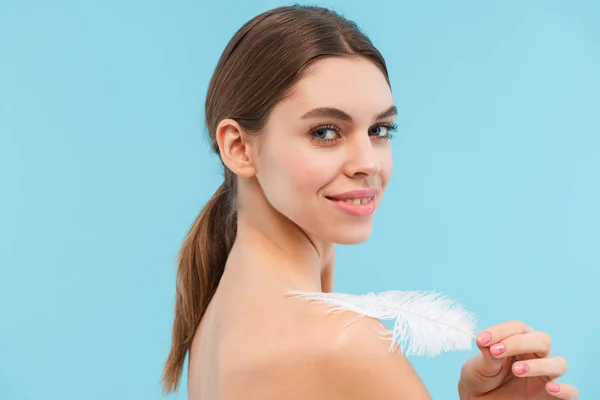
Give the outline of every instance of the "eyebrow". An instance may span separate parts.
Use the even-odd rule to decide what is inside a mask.
[[[301,118],[304,119],[321,117],[324,118],[332,118],[344,121],[352,121],[352,117],[343,111],[339,109],[331,107],[323,107],[314,109],[304,114]],[[375,116],[375,120],[378,120],[398,115],[397,107],[393,104],[391,107]]]

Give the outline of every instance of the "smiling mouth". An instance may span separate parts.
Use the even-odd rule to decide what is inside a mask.
[[[346,195],[341,198],[331,197],[327,196],[326,199],[330,201],[333,206],[338,210],[348,215],[359,217],[368,217],[374,214],[376,207],[375,196],[354,197],[357,195],[350,197]]]

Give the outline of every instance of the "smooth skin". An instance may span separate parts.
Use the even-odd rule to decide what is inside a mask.
[[[389,352],[389,343],[379,337],[380,321],[365,317],[345,327],[357,315],[351,312],[328,314],[326,307],[313,303],[300,303],[284,295],[290,290],[332,292],[336,244],[356,244],[364,242],[371,235],[373,216],[350,215],[333,206],[329,197],[352,190],[374,188],[381,190],[373,201],[379,205],[392,174],[392,154],[388,127],[395,120],[391,91],[382,73],[372,62],[359,57],[328,57],[315,62],[296,85],[292,93],[274,107],[264,128],[258,136],[247,132],[234,120],[224,119],[217,128],[217,140],[222,161],[238,178],[238,235],[228,258],[223,276],[194,337],[188,364],[188,395],[191,400],[337,399],[342,400],[423,400],[432,398],[406,358],[397,352]],[[576,398],[576,389],[562,383],[558,394],[546,391],[546,381],[560,376],[567,367],[549,356],[549,341],[539,341],[541,333],[525,333],[521,323],[508,322],[485,330],[493,336],[487,344],[481,344],[481,355],[463,366],[459,390],[462,399],[515,400]],[[538,353],[542,358],[528,362],[531,368],[526,377],[512,377],[510,353],[520,359],[530,359],[529,353]],[[505,354],[498,358],[489,355],[490,345],[503,342],[506,346]],[[546,378],[532,377],[537,374],[550,374]]]

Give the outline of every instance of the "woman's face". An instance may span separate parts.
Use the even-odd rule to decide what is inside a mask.
[[[371,233],[373,218],[392,173],[392,158],[390,138],[396,113],[390,89],[381,71],[370,61],[364,58],[332,57],[320,60],[313,64],[295,87],[292,95],[275,106],[261,135],[255,162],[257,177],[267,199],[273,207],[300,227],[313,239],[343,244],[355,244],[365,241]]]

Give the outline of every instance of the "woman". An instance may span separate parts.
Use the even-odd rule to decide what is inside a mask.
[[[345,328],[344,323],[354,319],[353,313],[327,314],[321,305],[294,302],[284,295],[290,290],[330,292],[333,287],[335,244],[359,244],[370,236],[374,215],[392,173],[391,139],[396,115],[386,65],[381,55],[355,24],[325,8],[296,6],[273,9],[247,22],[231,39],[219,61],[208,89],[205,112],[212,147],[224,163],[224,181],[193,225],[180,252],[172,347],[162,376],[166,392],[177,389],[187,352],[189,399],[430,399],[429,394],[407,360],[398,352],[388,352],[388,345],[374,333],[381,323],[367,317]],[[552,381],[566,372],[566,360],[551,356],[549,335],[533,331],[521,322],[512,321],[489,328],[477,337],[481,353],[463,365],[458,391],[461,399],[576,399],[577,388]]]

